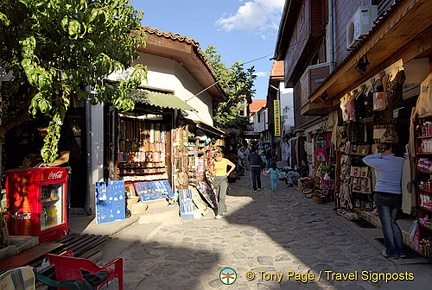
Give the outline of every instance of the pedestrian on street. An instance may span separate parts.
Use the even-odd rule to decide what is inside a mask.
[[[249,159],[251,166],[251,176],[253,189],[254,191],[261,190],[261,170],[265,168],[265,165],[262,159],[258,154],[258,148],[254,147],[251,151],[253,152],[249,155]]]
[[[269,175],[271,183],[271,187],[272,191],[276,190],[278,180],[281,175],[281,173],[277,167],[276,161],[271,164],[271,168],[270,168],[267,170],[266,171]]]
[[[401,185],[402,171],[404,160],[402,157],[397,157],[393,152],[393,144],[388,143],[378,145],[378,151],[382,153],[368,155],[363,158],[364,163],[375,169],[376,181],[374,196],[375,203],[382,226],[382,231],[384,236],[385,246],[386,249],[382,252],[382,256],[394,258],[405,258],[406,254],[401,231],[396,221],[397,217],[402,201],[402,189]]]
[[[238,151],[238,156],[237,154],[238,161],[237,159],[239,169],[241,176],[244,176],[245,167],[244,164],[245,157],[244,152],[245,151],[244,147],[241,147]]]
[[[270,145],[269,147],[265,152],[266,159],[267,163],[266,168],[270,168],[273,161],[273,155],[274,157],[273,149]]]
[[[227,209],[226,206],[226,195],[228,187],[228,177],[231,172],[235,169],[235,164],[229,160],[223,157],[222,152],[216,152],[214,155],[214,160],[211,167],[212,175],[214,175],[214,179],[213,184],[218,202],[217,214],[214,219],[218,219],[222,218]],[[231,168],[228,170],[228,166]]]
[[[245,156],[244,160],[244,164],[246,168],[246,170],[250,170],[250,166],[249,159],[250,151],[249,146],[247,146],[245,147],[244,156]]]

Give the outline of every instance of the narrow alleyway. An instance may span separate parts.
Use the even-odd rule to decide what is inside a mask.
[[[317,204],[292,188],[286,188],[281,181],[276,191],[271,191],[268,178],[264,177],[263,191],[252,192],[248,170],[245,176],[231,184],[227,198],[228,210],[226,217],[216,221],[211,213],[201,219],[189,220],[176,219],[153,225],[136,223],[114,235],[115,239],[104,247],[102,260],[107,261],[117,256],[124,257],[125,289],[329,289],[430,289],[432,265],[421,257],[394,260],[384,258],[380,253],[383,248],[368,241],[372,237],[380,234],[380,229],[360,229],[332,212],[333,204]],[[224,285],[218,278],[225,266],[236,270],[237,280],[231,285]]]

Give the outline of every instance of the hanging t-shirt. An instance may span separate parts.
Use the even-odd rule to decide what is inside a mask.
[[[402,107],[403,103],[403,96],[402,98],[403,90],[403,84],[406,78],[405,75],[404,70],[400,70],[392,80],[389,79],[387,83],[387,100],[389,109],[392,110]]]

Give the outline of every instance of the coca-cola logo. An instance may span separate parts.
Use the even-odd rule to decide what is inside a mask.
[[[63,172],[64,171],[60,171],[56,172],[50,172],[48,176],[49,181],[51,179],[58,179],[62,178]]]

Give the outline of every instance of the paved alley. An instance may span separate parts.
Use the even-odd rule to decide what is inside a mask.
[[[380,236],[380,229],[360,229],[333,213],[333,203],[317,204],[292,188],[286,188],[281,181],[276,191],[271,191],[268,177],[263,177],[263,191],[252,192],[249,176],[245,176],[231,184],[227,198],[228,212],[223,219],[215,220],[212,212],[200,219],[188,220],[177,219],[160,221],[162,223],[149,225],[136,223],[114,235],[114,239],[104,247],[102,260],[105,262],[119,255],[124,258],[125,289],[327,289],[430,289],[432,265],[420,257],[396,260],[384,258],[380,253],[383,247],[370,241],[373,236]]]

